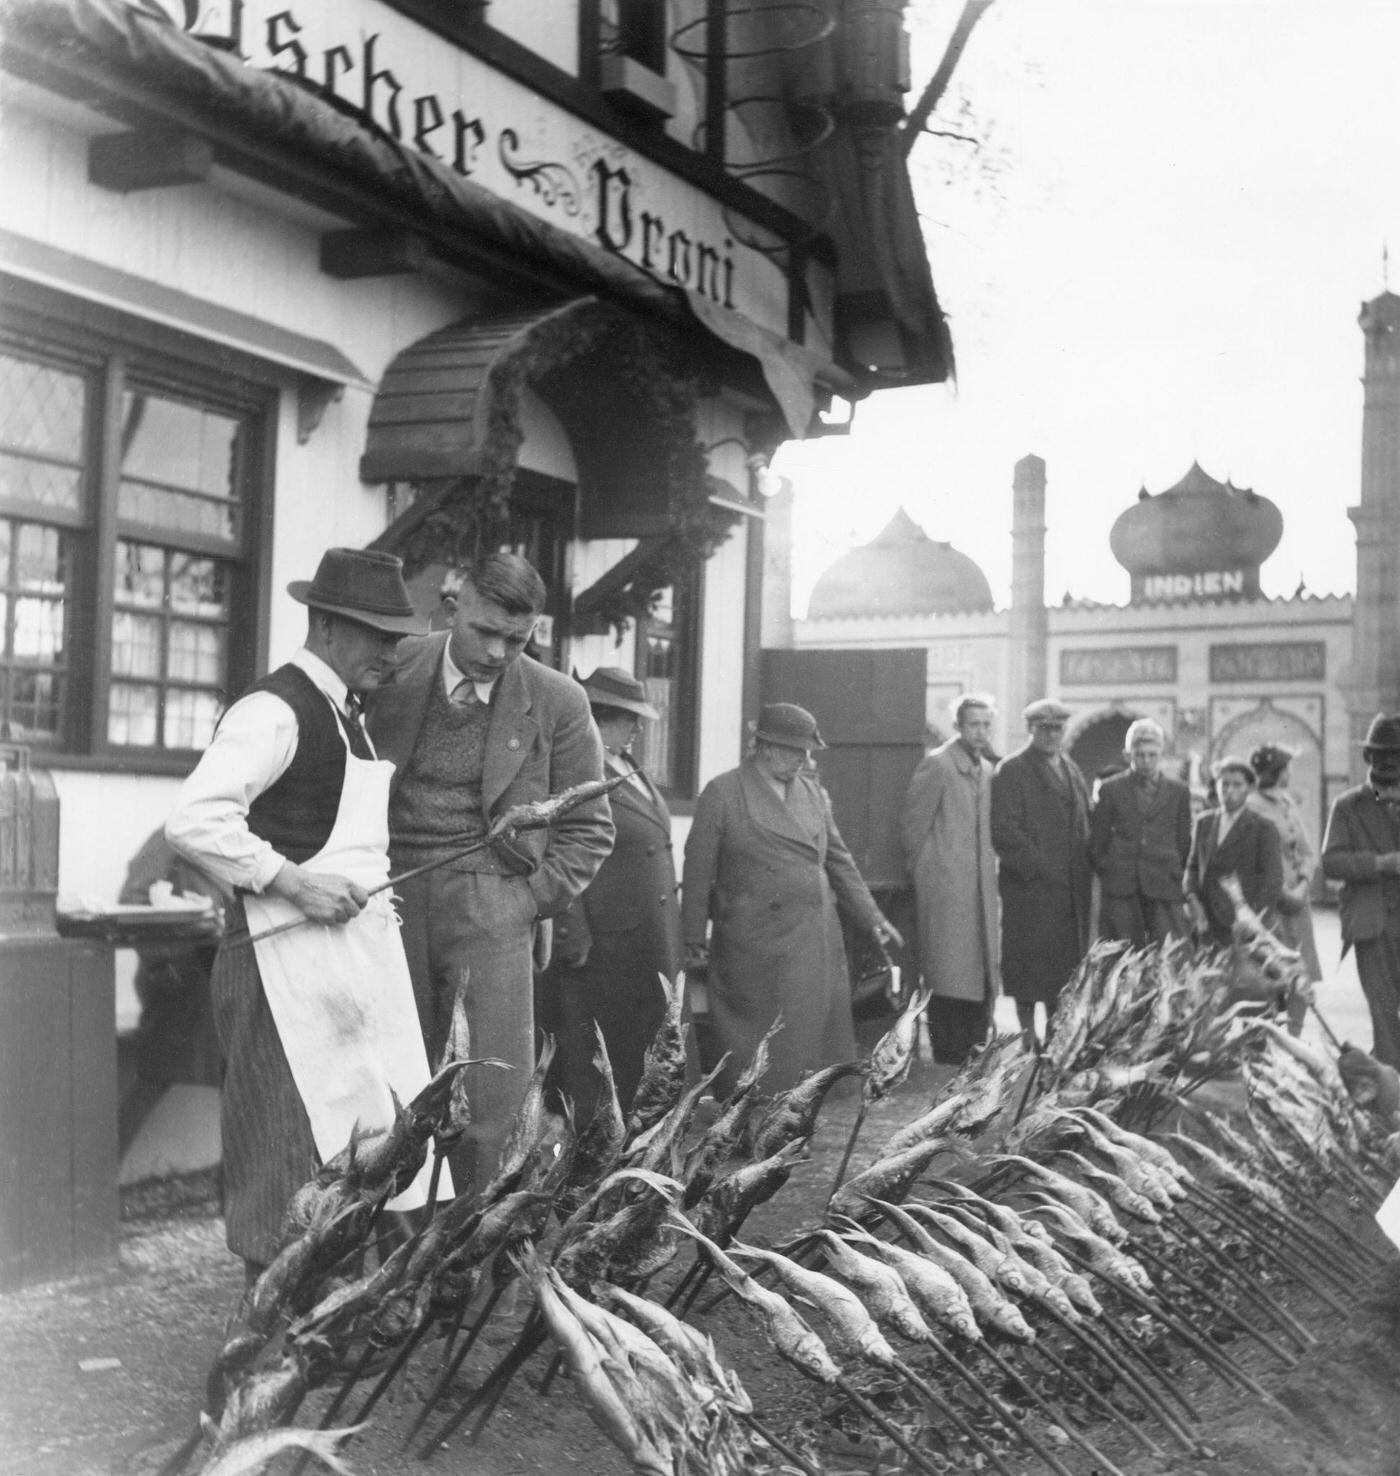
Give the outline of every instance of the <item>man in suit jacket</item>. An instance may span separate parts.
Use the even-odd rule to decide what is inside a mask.
[[[605,1040],[620,1103],[627,1111],[641,1076],[644,1054],[664,1016],[666,1002],[659,975],[674,980],[681,966],[680,922],[669,810],[661,792],[629,751],[644,722],[659,718],[640,680],[620,668],[600,667],[582,684],[604,745],[607,773],[625,778],[610,794],[616,836],[613,847],[591,882],[555,921],[552,961],[538,984],[539,1028],[555,1035],[559,1046],[551,1080],[572,1102],[580,1128],[591,1118],[602,1085],[592,1061],[597,1051],[596,1025]]]
[[[1040,699],[1023,710],[1029,736],[1024,747],[1000,762],[991,784],[991,838],[999,860],[998,884],[1002,902],[1002,976],[1004,991],[1016,1001],[1019,1021],[1029,1040],[1035,1040],[1035,1005],[1044,1004],[1048,1029],[1060,992],[1087,949],[1091,888],[1089,852],[1089,792],[1081,770],[1060,750],[1070,709],[1051,699]]]
[[[396,665],[369,707],[369,727],[380,755],[396,763],[389,803],[391,857],[396,874],[459,852],[484,837],[492,821],[514,804],[534,802],[602,775],[602,746],[579,684],[522,654],[545,600],[545,587],[533,567],[519,555],[492,552],[465,572],[459,593],[445,598],[454,615],[451,630],[403,642]],[[568,811],[556,826],[498,842],[400,884],[404,943],[429,1056],[435,1062],[445,1042],[458,989],[464,989],[473,1055],[506,1060],[515,1070],[473,1069],[468,1080],[473,1123],[463,1148],[453,1156],[454,1172],[479,1179],[493,1172],[501,1143],[526,1089],[534,1058],[532,945],[535,923],[561,913],[592,878],[612,844],[613,827],[606,797]]]
[[[1191,811],[1189,787],[1160,773],[1160,762],[1165,740],[1162,728],[1151,719],[1139,719],[1130,725],[1124,741],[1129,770],[1103,782],[1091,821],[1090,848],[1092,864],[1101,881],[1100,934],[1107,939],[1125,939],[1136,948],[1186,934],[1182,878],[1191,845]]]
[[[1340,909],[1343,949],[1355,946],[1359,979],[1370,1011],[1373,1031],[1373,1055],[1384,1064],[1400,1068],[1400,716],[1379,715],[1372,721],[1362,753],[1368,764],[1368,782],[1345,791],[1333,802],[1322,853],[1323,873],[1342,882]]]
[[[1245,804],[1256,780],[1252,768],[1243,758],[1223,758],[1213,768],[1221,808],[1207,811],[1197,818],[1183,886],[1198,931],[1207,942],[1222,946],[1230,944],[1235,908],[1220,883],[1224,877],[1235,874],[1250,906],[1263,916],[1277,906],[1283,884],[1281,847],[1277,829]]]

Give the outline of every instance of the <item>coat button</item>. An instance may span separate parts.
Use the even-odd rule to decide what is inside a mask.
[[[646,851],[646,855],[649,857],[656,855],[656,846],[649,846]]]
[[[781,909],[781,902],[778,900],[772,900],[769,905],[770,910],[777,911]]]

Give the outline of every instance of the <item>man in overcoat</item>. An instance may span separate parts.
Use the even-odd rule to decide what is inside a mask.
[[[1048,1030],[1060,992],[1088,948],[1091,877],[1089,853],[1089,792],[1082,773],[1061,749],[1069,708],[1048,697],[1032,703],[1023,711],[1029,734],[1027,744],[1001,762],[993,776],[991,791],[991,833],[999,864],[998,882],[1002,904],[1002,979],[1005,992],[1015,1000],[1020,1026],[1030,1042],[1036,1040],[1035,1005],[1044,1004]]]
[[[523,654],[545,600],[545,586],[529,562],[512,553],[491,553],[467,570],[457,594],[444,596],[453,617],[452,629],[402,643],[395,666],[369,705],[369,728],[381,755],[397,764],[388,802],[391,854],[395,875],[465,850],[511,805],[535,802],[602,775],[602,746],[579,683]],[[558,825],[496,842],[401,884],[403,939],[428,1054],[436,1062],[447,1035],[458,990],[464,988],[472,1054],[510,1062],[512,1072],[476,1067],[468,1077],[473,1126],[451,1162],[459,1178],[490,1176],[534,1063],[533,948],[535,924],[561,913],[592,878],[612,844],[613,826],[606,796],[566,812]]]
[[[1343,949],[1355,946],[1359,978],[1372,1019],[1374,1057],[1386,1065],[1400,1068],[1400,716],[1377,715],[1372,721],[1362,752],[1368,766],[1367,782],[1343,792],[1332,805],[1321,857],[1325,875],[1342,882],[1340,909]]]
[[[1281,895],[1283,884],[1281,845],[1276,827],[1248,807],[1247,800],[1255,782],[1254,771],[1244,759],[1228,757],[1216,762],[1213,772],[1221,806],[1197,817],[1183,885],[1198,930],[1206,941],[1221,947],[1231,942],[1235,908],[1221,884],[1223,877],[1236,875],[1248,905],[1268,920]]]
[[[552,1080],[571,1101],[580,1128],[590,1120],[602,1083],[593,1063],[597,1048],[595,1024],[603,1033],[622,1110],[628,1110],[642,1072],[644,1054],[665,1014],[666,1000],[659,976],[674,980],[681,966],[679,901],[669,810],[661,791],[630,752],[643,722],[659,718],[640,680],[618,667],[599,667],[582,683],[604,745],[607,773],[625,778],[610,794],[616,837],[611,851],[592,880],[555,921],[552,959],[540,982],[541,1028],[556,1035],[558,1050]]]
[[[960,1065],[987,1034],[999,979],[998,902],[995,853],[992,846],[990,789],[993,766],[985,756],[990,743],[994,709],[987,697],[963,696],[955,710],[956,736],[924,757],[910,780],[901,817],[901,839],[905,862],[913,882],[917,912],[918,952],[923,986],[932,991],[927,1017],[935,1061]]]
[[[1159,772],[1165,736],[1160,726],[1150,719],[1138,719],[1129,726],[1124,743],[1129,770],[1102,782],[1092,817],[1090,847],[1092,864],[1101,882],[1100,934],[1105,938],[1126,940],[1135,948],[1186,935],[1186,923],[1182,879],[1190,849],[1192,824],[1189,787]]]
[[[883,917],[835,824],[828,797],[808,765],[813,749],[824,747],[813,714],[795,704],[775,703],[763,707],[754,736],[754,752],[740,767],[713,778],[702,790],[686,845],[682,885],[682,930],[687,971],[708,970],[711,1023],[718,1050],[732,1053],[714,1088],[717,1095],[728,1093],[762,1037],[780,1014],[785,1026],[769,1043],[770,1065],[762,1089],[774,1093],[794,1084],[808,1070],[856,1058],[849,975],[840,918],[882,942],[903,943],[896,929]]]

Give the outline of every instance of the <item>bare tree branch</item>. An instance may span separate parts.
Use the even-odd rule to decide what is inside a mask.
[[[950,37],[941,61],[903,126],[901,144],[903,154],[907,157],[925,128],[929,118],[947,90],[958,62],[974,28],[994,0],[967,0]]]

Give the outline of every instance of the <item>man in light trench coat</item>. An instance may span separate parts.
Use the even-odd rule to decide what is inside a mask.
[[[940,1063],[961,1064],[986,1037],[999,980],[998,894],[990,825],[990,784],[993,766],[987,758],[994,714],[989,698],[971,694],[958,701],[954,716],[957,735],[925,757],[910,780],[901,819],[902,851],[915,888],[919,961],[924,986],[934,992],[926,1012],[934,1057]]]

